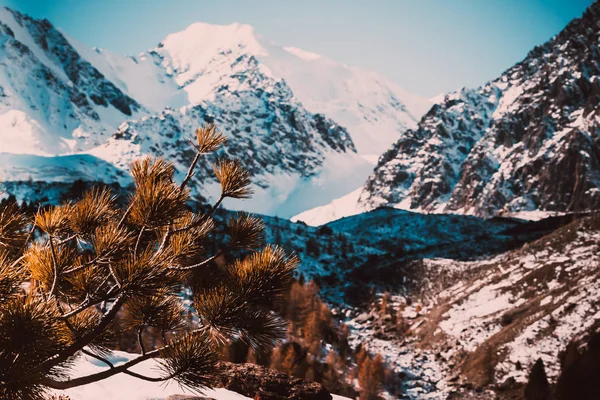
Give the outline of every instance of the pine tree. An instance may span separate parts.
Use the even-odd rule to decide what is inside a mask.
[[[384,376],[384,365],[382,356],[378,353],[372,360],[366,352],[361,357],[362,362],[359,365],[358,381],[360,388],[360,400],[377,400],[382,389],[382,383]]]
[[[380,312],[381,316],[386,316],[384,315],[388,314],[395,316],[393,312],[393,304],[391,303],[392,299],[390,294],[386,291],[385,291],[382,296],[380,306]]]
[[[272,352],[271,354],[269,366],[272,369],[278,370],[282,370],[283,355],[281,346],[277,346]]]
[[[342,379],[339,369],[341,363],[339,357],[336,353],[332,351],[327,354],[326,360],[326,367],[325,372],[323,376],[323,385],[332,393],[341,393],[340,387]]]
[[[285,332],[285,324],[270,309],[280,306],[298,260],[287,256],[279,247],[263,247],[263,225],[256,217],[242,215],[227,222],[228,241],[214,254],[208,254],[203,246],[216,225],[213,214],[225,198],[242,199],[251,196],[249,175],[237,161],[220,159],[213,167],[222,189],[218,200],[206,213],[196,214],[187,209],[194,170],[203,155],[217,150],[225,141],[225,136],[210,124],[196,131],[195,156],[184,179],[179,183],[174,180],[174,166],[164,159],[147,157],[133,162],[131,167],[134,189],[125,208],[119,207],[109,189],[92,189],[76,202],[40,209],[32,220],[25,217],[13,202],[0,205],[0,399],[44,399],[48,388],[66,389],[98,381],[122,373],[153,381],[176,380],[179,384],[194,389],[211,385],[218,376],[216,347],[232,338],[239,338],[257,351],[270,348]],[[106,356],[110,345],[123,336],[123,330],[136,336],[141,355],[115,367]],[[83,354],[97,359],[111,368],[73,379],[68,378],[69,367],[74,359]],[[129,368],[151,358],[160,358],[161,375],[149,377],[130,372]],[[194,318],[190,318],[179,295],[183,284],[192,278]],[[235,261],[220,271],[214,262],[229,251],[252,251],[246,258]],[[160,332],[156,341],[146,338],[151,329]]]
[[[286,373],[291,376],[295,376],[297,368],[297,355],[294,344],[290,344],[285,352],[285,356],[282,361],[280,370]]]
[[[526,400],[548,400],[550,397],[550,386],[546,374],[543,361],[540,357],[532,367],[524,393]]]
[[[304,328],[303,335],[305,342],[306,346],[311,354],[317,357],[320,355],[322,335],[321,333],[319,315],[316,311],[312,311],[306,321]]]
[[[585,350],[581,353],[577,350],[577,346],[573,343],[569,345],[563,359],[561,374],[556,385],[556,398],[559,400],[568,400],[572,399],[585,400],[597,399],[600,392],[600,333],[595,333],[591,338]]]
[[[398,335],[403,336],[405,335],[409,328],[409,326],[404,317],[405,305],[401,303],[398,307],[396,314],[396,330],[398,334]]]
[[[314,363],[310,363],[307,367],[306,372],[304,378],[305,381],[309,382],[313,382],[317,380],[316,372]]]

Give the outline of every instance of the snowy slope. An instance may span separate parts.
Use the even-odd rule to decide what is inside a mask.
[[[251,398],[223,388],[206,389],[198,393],[192,393],[188,390],[181,387],[173,380],[165,382],[149,382],[124,374],[118,374],[109,378],[90,384],[65,390],[54,390],[55,395],[67,395],[73,400],[165,400],[170,396],[175,395],[202,396],[201,398],[217,400],[243,400]],[[73,364],[71,379],[100,372],[108,368],[106,365],[94,358],[82,354]],[[157,360],[151,359],[140,363],[129,370],[145,376],[153,377],[160,376]],[[139,354],[133,354],[120,351],[113,351],[108,358],[115,367],[139,356]],[[332,400],[349,400],[348,398],[332,394]]]
[[[423,215],[415,214],[410,221],[410,213],[394,217],[372,214],[384,212],[379,210],[329,224],[336,232],[339,228],[353,236],[362,229],[373,233],[377,237],[391,236],[394,243],[403,243],[417,250],[414,261],[392,255],[386,263],[384,256],[368,258],[360,274],[347,273],[342,282],[347,285],[352,276],[359,285],[353,294],[369,292],[369,282],[392,294],[393,309],[402,311],[402,329],[381,313],[380,303],[367,296],[361,308],[342,305],[341,318],[350,328],[350,346],[363,345],[372,353],[381,353],[389,364],[405,377],[403,391],[409,399],[515,399],[511,395],[522,393],[522,388],[535,361],[542,357],[550,383],[555,383],[561,370],[561,354],[571,341],[581,348],[598,329],[600,318],[600,302],[598,242],[600,217],[597,213],[577,218],[561,217],[527,223],[511,221],[489,220],[470,226],[479,232],[491,225],[490,238],[498,239],[505,234],[516,238],[534,230],[547,233],[521,246],[486,255],[474,254],[477,246],[490,247],[482,242],[489,233],[484,233],[478,238],[468,234],[470,216],[454,216],[455,220],[444,221],[449,215],[429,215],[439,223],[423,230]],[[462,259],[450,251],[443,255],[443,245],[423,246],[419,241],[459,238],[453,247],[463,247],[470,259]],[[435,239],[436,226],[448,234]],[[392,210],[398,214],[406,211]],[[359,241],[369,238],[366,234]]]
[[[84,59],[88,61],[114,84],[145,107],[154,112],[159,112],[168,107],[177,108],[188,104],[188,96],[160,64],[161,60],[155,53],[143,53],[136,57],[132,56],[124,56],[105,49],[91,48],[65,33],[63,33],[70,43]]]
[[[44,155],[61,154],[88,149],[103,142],[125,119],[139,114],[141,107],[136,101],[122,92],[87,61],[82,58],[62,35],[47,20],[35,20],[2,7],[0,14],[0,131],[1,151]]]
[[[55,391],[56,395],[64,394],[75,400],[107,400],[111,399],[144,400],[164,400],[171,395],[189,393],[189,391],[182,390],[175,381],[161,382],[149,382],[124,374],[119,374],[110,378],[87,385],[61,391]],[[72,369],[74,371],[73,378],[100,372],[108,368],[101,362],[88,356],[82,355],[76,362]],[[215,400],[242,400],[250,398],[222,388],[204,390],[202,395]],[[151,359],[143,362],[131,368],[132,371],[147,376],[157,376],[157,362]],[[116,366],[136,357],[139,355],[116,351],[111,354],[110,360]]]
[[[488,216],[519,211],[572,211],[598,208],[600,204],[600,155],[598,151],[600,130],[600,2],[595,2],[580,19],[574,20],[558,35],[543,45],[534,48],[524,60],[508,70],[497,79],[476,89],[464,89],[448,95],[428,112],[420,122],[417,129],[409,130],[381,157],[375,170],[365,185],[359,201],[368,209],[383,205],[430,212],[455,212]]]
[[[319,226],[338,219],[355,215],[365,211],[358,202],[362,189],[362,187],[353,191],[348,194],[334,200],[331,203],[313,208],[296,215],[291,218],[292,223],[293,222],[301,221],[312,226]]]

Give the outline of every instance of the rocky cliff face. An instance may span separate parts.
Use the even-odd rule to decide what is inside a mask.
[[[420,121],[417,129],[409,130],[381,157],[375,170],[366,183],[359,202],[367,208],[388,205],[414,210],[463,213],[485,216],[527,210],[570,211],[596,208],[600,206],[600,47],[600,2],[595,2],[581,18],[573,21],[558,35],[543,45],[533,49],[523,61],[508,70],[497,79],[477,89],[465,89],[447,95],[442,103],[435,105]]]
[[[437,221],[423,224],[423,214],[401,215],[406,211],[390,210],[384,220],[381,215],[386,209],[379,210],[328,224],[335,232],[356,233],[358,226],[378,227],[379,232],[386,230],[394,246],[381,243],[377,245],[384,252],[368,257],[365,263],[345,272],[342,285],[354,285],[351,299],[364,301],[361,306],[341,305],[338,315],[350,329],[350,346],[363,346],[373,353],[381,353],[392,368],[403,377],[402,392],[407,399],[522,399],[523,387],[536,360],[542,358],[550,384],[555,385],[561,372],[561,356],[569,344],[578,348],[585,347],[592,335],[598,331],[600,311],[598,279],[598,246],[600,217],[598,213],[554,217],[536,222],[527,222],[498,218],[481,220],[478,227],[474,217],[453,215],[426,215]],[[388,312],[383,314],[381,298],[369,296],[369,286],[393,294],[388,299]],[[425,245],[409,235],[416,227],[425,232],[422,236],[438,242]],[[448,234],[435,239],[435,227]],[[398,251],[397,243],[404,243],[405,251]],[[462,239],[459,232],[472,230]],[[447,246],[443,240],[456,240]],[[471,233],[479,231],[483,234],[478,237]]]

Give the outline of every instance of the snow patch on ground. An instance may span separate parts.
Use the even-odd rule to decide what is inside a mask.
[[[55,390],[55,394],[66,394],[74,400],[110,400],[114,399],[135,400],[164,400],[171,395],[176,394],[191,393],[187,391],[183,391],[175,381],[161,382],[149,382],[124,374],[118,374],[106,379],[87,385],[61,391]],[[76,373],[71,378],[97,373],[109,369],[96,359],[83,355],[76,362],[73,369]],[[223,388],[203,390],[202,395],[217,400],[244,400],[249,398]],[[156,360],[151,359],[143,362],[131,368],[132,371],[143,375],[154,377],[160,376]],[[140,355],[116,351],[112,355],[110,361],[117,366]]]

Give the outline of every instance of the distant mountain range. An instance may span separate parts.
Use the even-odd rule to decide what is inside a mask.
[[[252,174],[256,189],[256,198],[241,205],[246,210],[285,217],[328,202],[360,186],[373,168],[373,160],[408,128],[415,126],[420,117],[431,105],[430,101],[408,93],[375,73],[344,65],[313,53],[272,43],[258,35],[251,26],[239,24],[221,26],[197,23],[180,32],[169,35],[155,48],[134,57],[126,57],[103,50],[89,48],[59,31],[48,20],[37,20],[9,9],[0,11],[0,51],[3,55],[0,65],[0,177],[14,193],[24,199],[39,200],[36,184],[68,182],[79,179],[126,185],[130,182],[127,174],[128,164],[134,158],[144,154],[163,155],[174,161],[179,172],[185,171],[191,155],[187,141],[204,122],[217,122],[230,139],[225,155],[241,159]],[[201,167],[202,173],[196,177],[197,195],[212,198],[219,187],[209,171],[213,159],[209,158]]]

